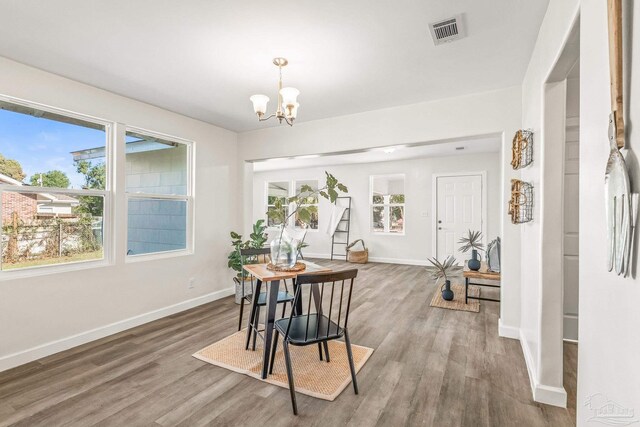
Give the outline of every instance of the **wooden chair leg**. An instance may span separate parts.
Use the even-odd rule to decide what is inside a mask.
[[[291,360],[289,352],[288,342],[285,340],[283,344],[287,374],[289,385],[290,392],[293,411],[294,415],[298,415],[294,384],[293,373],[292,371]]]
[[[242,296],[240,306],[240,311],[239,320],[238,331],[241,331],[242,327],[243,314],[244,308],[244,304],[245,300],[244,296]]]
[[[252,323],[254,328],[253,335],[253,341],[252,350],[254,351],[256,350],[256,346],[257,336],[260,318],[260,306],[258,306],[256,310],[256,313]]]
[[[345,328],[345,341],[348,358],[350,368],[351,372],[352,380],[353,385],[355,394],[358,395],[358,389],[356,377],[356,373],[353,358],[350,340],[349,337],[348,332]]]
[[[274,363],[275,357],[277,350],[277,346],[279,338],[279,333],[277,329],[274,329],[273,345],[272,345],[270,361],[269,370],[269,374],[272,374],[273,372]]]

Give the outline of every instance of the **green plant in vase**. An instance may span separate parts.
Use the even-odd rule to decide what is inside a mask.
[[[427,260],[436,268],[431,273],[431,278],[437,282],[442,279],[444,279],[444,283],[441,287],[442,298],[445,300],[450,301],[454,299],[454,294],[451,288],[450,277],[460,272],[461,267],[457,265],[457,261],[453,256],[449,256],[442,263],[434,257],[434,258]]]
[[[475,231],[469,230],[467,236],[460,238],[459,243],[463,245],[459,248],[460,252],[465,253],[471,250],[472,254],[471,258],[468,262],[468,266],[470,270],[478,271],[480,269],[481,265],[480,259],[478,257],[478,251],[484,251],[484,246],[482,242],[482,233],[479,231]]]
[[[325,171],[326,179],[325,184],[322,188],[314,189],[308,185],[302,185],[298,194],[288,198],[282,197],[275,200],[272,207],[266,212],[268,218],[277,223],[281,224],[281,228],[278,235],[271,243],[271,260],[273,264],[279,267],[292,267],[296,264],[298,247],[301,242],[291,241],[285,235],[285,228],[289,221],[292,217],[296,219],[296,223],[308,226],[312,219],[312,215],[317,214],[317,207],[305,205],[309,200],[313,200],[320,196],[334,203],[341,193],[347,193],[348,189],[345,185],[339,182],[337,178]]]

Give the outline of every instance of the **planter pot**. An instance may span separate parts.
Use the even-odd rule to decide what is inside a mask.
[[[244,278],[244,295],[243,292],[242,279],[238,277],[234,277],[233,279],[235,286],[235,303],[240,305],[242,297],[251,294],[252,287],[251,286],[251,282],[250,278]]]
[[[477,271],[481,268],[481,263],[479,259],[478,260],[478,255],[477,250],[473,249],[472,252],[472,257],[468,262],[468,266],[470,270]]]
[[[449,301],[453,300],[454,296],[454,294],[452,290],[451,289],[451,285],[450,280],[446,280],[443,286],[445,288],[441,290],[442,294],[442,298],[447,301]]]

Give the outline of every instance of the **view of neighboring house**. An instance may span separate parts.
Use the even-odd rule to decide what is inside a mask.
[[[187,193],[187,147],[183,144],[179,144],[168,141],[138,139],[126,142],[126,190],[128,194],[182,195]],[[187,209],[186,203],[178,200],[165,200],[131,197],[128,202],[127,253],[133,255],[184,249],[186,247]],[[105,146],[72,152],[73,161],[101,159],[105,158]]]
[[[16,213],[19,222],[24,223],[38,219],[55,217],[62,218],[72,218],[76,216],[72,209],[79,204],[78,199],[66,195],[58,194],[55,195],[47,193],[22,193],[6,191],[2,193],[2,224],[5,225],[11,224]],[[0,184],[8,184],[12,185],[25,186],[23,183],[3,174],[0,174]]]

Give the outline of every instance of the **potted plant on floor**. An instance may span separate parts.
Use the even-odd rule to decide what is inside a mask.
[[[467,236],[460,239],[459,243],[463,245],[459,248],[460,252],[465,253],[471,250],[472,254],[471,259],[469,259],[467,264],[470,270],[478,271],[480,269],[481,265],[480,259],[478,257],[478,251],[483,251],[484,247],[481,241],[482,239],[482,233],[479,231],[475,231],[469,230]]]
[[[285,234],[285,229],[286,225],[292,217],[296,218],[296,222],[308,225],[311,221],[313,214],[317,213],[317,206],[304,206],[305,203],[320,196],[334,203],[339,196],[339,192],[348,193],[347,187],[341,183],[332,175],[325,171],[326,179],[325,186],[321,188],[315,189],[308,185],[302,185],[299,193],[289,198],[277,198],[274,203],[273,207],[268,210],[267,216],[275,222],[281,224],[281,228],[278,234],[271,243],[271,262],[274,266],[282,268],[290,268],[294,266],[297,260],[298,245],[302,242],[296,241],[291,241]]]
[[[256,222],[253,226],[252,232],[249,240],[243,241],[241,235],[233,231],[229,232],[232,240],[233,251],[228,254],[228,267],[237,272],[234,278],[235,288],[235,300],[238,305],[242,297],[244,297],[243,293],[250,291],[251,286],[243,286],[242,280],[248,280],[243,277],[242,271],[243,261],[240,252],[241,249],[246,249],[253,248],[258,249],[263,247],[267,241],[268,237],[266,233],[266,227],[262,219]],[[245,260],[245,262],[251,263],[251,260]]]
[[[444,283],[441,287],[442,299],[449,301],[453,300],[454,296],[451,286],[450,277],[457,273],[462,269],[457,265],[457,261],[453,256],[449,256],[442,262],[438,261],[435,257],[428,260],[435,268],[431,273],[431,278],[437,282],[441,279],[444,279]]]

